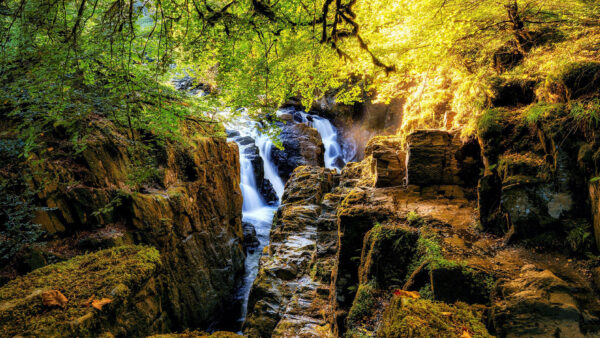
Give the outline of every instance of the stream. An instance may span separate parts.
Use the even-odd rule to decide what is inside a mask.
[[[243,115],[226,125],[227,129],[240,134],[229,137],[229,141],[235,141],[239,146],[241,174],[241,180],[240,185],[243,197],[242,221],[253,225],[259,245],[248,250],[245,262],[245,272],[235,295],[235,313],[221,325],[226,329],[236,332],[240,332],[247,313],[247,305],[251,287],[258,272],[259,262],[263,249],[269,242],[269,237],[273,218],[281,200],[285,184],[278,174],[277,168],[271,158],[271,150],[275,146],[268,135],[260,133],[258,123]],[[319,133],[325,148],[324,158],[326,167],[340,170],[346,162],[353,159],[354,155],[353,150],[343,152],[337,130],[328,119],[298,111],[292,111],[301,116],[302,122],[316,129]],[[259,185],[256,181],[253,163],[248,154],[248,147],[257,147],[264,166],[264,179],[269,181],[277,197],[277,201],[268,203],[265,197],[261,195]],[[248,137],[252,139],[255,143],[248,143]],[[288,108],[285,112],[290,112]]]

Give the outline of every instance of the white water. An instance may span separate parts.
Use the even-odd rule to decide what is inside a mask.
[[[354,158],[355,153],[354,146],[345,154],[342,150],[337,129],[332,124],[329,120],[322,117],[301,112],[303,122],[309,126],[316,129],[320,135],[325,149],[324,160],[326,168],[334,169],[335,168],[341,170],[341,168],[335,160],[339,157],[343,160],[344,164],[348,162]]]
[[[280,201],[283,194],[284,189],[284,185],[283,180],[279,177],[277,169],[275,165],[271,159],[271,150],[274,145],[272,141],[268,136],[263,134],[260,134],[255,137],[255,143],[259,149],[260,155],[263,160],[264,164],[264,175],[271,183]]]
[[[241,180],[240,185],[243,197],[243,207],[242,214],[244,222],[251,223],[255,228],[260,245],[252,251],[247,252],[244,275],[240,286],[236,292],[235,299],[240,308],[238,313],[232,315],[237,317],[233,329],[240,330],[247,314],[247,307],[250,290],[258,272],[260,257],[263,249],[269,242],[269,237],[273,217],[278,205],[268,205],[262,196],[255,180],[252,162],[245,155],[244,149],[250,145],[244,146],[238,143],[240,150]],[[241,136],[231,138],[235,141],[240,137],[250,136],[254,140],[264,164],[264,177],[271,182],[280,203],[284,188],[284,181],[279,177],[277,168],[271,158],[271,150],[274,145],[269,136],[261,133],[258,128],[258,124],[242,115],[237,121],[226,124],[228,129],[238,131]],[[346,163],[346,158],[338,141],[338,132],[328,120],[318,116],[301,113],[303,122],[316,129],[321,136],[325,149],[324,159],[327,168],[342,169],[337,166],[335,161],[340,155]],[[308,120],[309,115],[313,122]]]
[[[236,317],[231,329],[240,330],[247,314],[247,306],[250,290],[258,271],[259,260],[263,249],[269,242],[269,236],[273,217],[278,205],[268,205],[260,194],[260,190],[255,179],[253,164],[245,154],[244,149],[250,145],[244,146],[238,143],[240,156],[240,171],[241,179],[240,186],[243,197],[242,220],[253,225],[260,245],[247,253],[244,274],[239,287],[236,291],[235,300],[239,306],[238,312],[231,315]],[[269,137],[260,133],[257,127],[257,123],[243,116],[237,120],[227,125],[228,129],[238,131],[241,137],[248,136],[254,139],[256,145],[259,149],[259,154],[263,161],[264,167],[264,178],[270,181],[280,201],[283,194],[284,184],[277,172],[277,168],[271,160],[271,150],[273,144]],[[239,137],[233,137],[234,141]]]

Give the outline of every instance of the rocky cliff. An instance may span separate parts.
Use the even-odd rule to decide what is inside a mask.
[[[517,241],[517,245],[508,245],[510,236],[481,231],[479,212],[502,200],[506,190],[502,186],[486,193],[475,186],[485,160],[490,171],[488,147],[483,142],[483,159],[480,145],[472,140],[463,143],[455,134],[441,131],[418,131],[408,137],[405,146],[402,139],[393,137],[376,137],[367,145],[365,161],[348,164],[340,174],[314,167],[297,167],[286,185],[285,196],[272,232],[270,244],[261,260],[259,276],[253,285],[244,332],[251,337],[284,337],[292,335],[304,337],[347,336],[409,337],[430,336],[593,336],[599,332],[597,287],[588,276],[594,272],[592,261],[572,259],[574,251],[540,251],[528,241]],[[573,219],[572,208],[562,215],[565,220]],[[577,171],[568,171],[563,180],[573,179]],[[551,203],[548,213],[555,212]],[[593,187],[589,195],[596,196]]]
[[[30,188],[38,192],[36,199],[51,209],[39,210],[36,220],[47,232],[48,244],[24,249],[21,256],[27,256],[32,251],[39,252],[37,267],[51,262],[50,257],[55,261],[121,244],[142,244],[156,248],[161,257],[151,273],[153,298],[149,296],[148,321],[124,320],[118,331],[113,332],[111,326],[101,326],[116,335],[121,331],[133,336],[189,327],[205,327],[218,317],[231,298],[235,288],[237,277],[243,269],[242,231],[241,216],[242,197],[239,188],[240,174],[237,145],[226,142],[225,137],[204,137],[215,132],[211,128],[188,120],[180,126],[181,139],[164,140],[154,135],[134,135],[133,140],[105,119],[90,120],[91,131],[84,148],[74,154],[69,143],[62,141],[60,128],[45,137],[50,150],[36,155],[39,160],[28,162],[31,174]],[[135,292],[147,292],[145,287],[137,288],[142,281],[136,281]],[[54,269],[46,269],[48,279],[54,278]],[[96,297],[111,297],[109,293],[99,291]],[[5,293],[16,284],[9,284],[2,289]],[[73,294],[69,297],[79,299],[82,295]],[[30,317],[18,320],[34,320]],[[65,311],[70,311],[70,302]]]

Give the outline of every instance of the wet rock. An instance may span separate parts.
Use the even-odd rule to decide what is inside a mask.
[[[254,177],[259,191],[267,203],[272,203],[278,200],[276,193],[270,181],[264,178],[264,162],[260,154],[258,147],[255,144],[253,139],[252,142],[242,149],[246,157],[250,160],[252,164]]]
[[[253,250],[261,244],[258,240],[255,228],[253,224],[246,222],[242,222],[243,232],[243,243],[245,250],[255,251]]]
[[[226,129],[226,133],[228,138],[232,138],[239,137],[240,135],[239,131],[234,130]]]
[[[320,202],[333,186],[333,171],[318,167],[301,166],[294,171],[287,184],[281,205],[277,212],[271,233],[271,242],[261,258],[258,274],[252,286],[248,303],[248,315],[242,331],[250,337],[289,336],[328,336],[328,327],[321,311],[327,303],[327,295],[317,293],[317,289],[325,287],[320,280],[312,277],[313,259],[317,250],[317,243],[319,236],[319,229],[318,225],[322,209]]]
[[[401,138],[395,137],[378,136],[371,139],[367,145],[365,151],[365,155],[371,158],[371,172],[375,179],[375,187],[381,187],[397,186],[405,184],[406,176],[406,154],[402,149],[401,142]]]
[[[254,144],[254,140],[252,137],[248,136],[240,136],[242,137],[238,137],[234,140],[241,146],[245,146],[249,145]]]
[[[282,141],[283,150],[273,147],[271,153],[273,161],[277,166],[280,177],[285,181],[289,178],[292,172],[296,167],[304,165],[319,166],[324,166],[324,147],[319,134],[316,130],[302,123],[289,123],[281,126],[281,132],[278,138]]]

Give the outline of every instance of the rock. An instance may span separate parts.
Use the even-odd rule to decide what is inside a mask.
[[[259,191],[267,203],[271,203],[276,202],[278,199],[273,187],[270,181],[264,178],[264,162],[261,156],[258,148],[255,144],[252,138],[252,143],[248,144],[243,150],[246,157],[250,160],[252,164],[255,181]]]
[[[232,138],[239,137],[240,135],[239,131],[234,130],[226,129],[226,133],[228,138]]]
[[[504,214],[501,209],[502,183],[497,174],[493,173],[493,174],[486,175],[480,179],[478,187],[478,200],[480,223],[482,227],[482,230],[501,236],[508,232],[508,225]]]
[[[95,250],[115,244],[132,243],[153,246],[161,252],[161,274],[156,277],[154,283],[166,286],[164,298],[160,299],[161,305],[170,309],[165,317],[161,329],[201,326],[207,326],[221,315],[235,291],[238,276],[242,273],[244,266],[243,234],[241,220],[242,195],[239,188],[240,174],[238,146],[222,137],[197,137],[207,131],[196,123],[182,122],[179,129],[186,142],[174,141],[156,142],[152,135],[144,135],[149,151],[132,152],[126,137],[109,121],[101,120],[90,129],[92,133],[84,151],[74,159],[70,157],[61,158],[61,162],[45,161],[39,170],[56,173],[52,182],[33,182],[41,191],[37,196],[44,204],[57,210],[43,211],[35,221],[42,226],[67,243],[77,243],[77,239],[88,237],[89,232],[104,232],[118,224],[123,235],[113,243],[105,236],[92,236],[94,240],[80,242],[69,249],[82,250]],[[148,157],[157,162],[147,169],[152,174],[150,181],[130,186],[131,177],[139,177],[139,163],[148,163]],[[67,189],[67,182],[78,181],[77,187]]]
[[[537,337],[559,336],[563,337],[585,337],[579,325],[582,320],[582,314],[573,295],[577,292],[571,285],[548,270],[541,270],[532,265],[525,265],[518,278],[501,281],[498,286],[498,292],[503,298],[495,303],[491,311],[491,320],[498,335],[512,337],[520,336]]]
[[[497,107],[518,106],[527,105],[533,103],[536,97],[535,94],[535,88],[538,82],[534,80],[512,80],[510,81],[504,81],[494,86],[495,95],[492,100],[492,104]]]
[[[340,156],[339,156],[334,159],[333,164],[335,167],[342,168],[344,167],[346,163],[342,157]]]
[[[50,291],[45,291],[41,293],[42,304],[46,307],[59,307],[63,308],[67,305],[68,301],[67,299],[60,291],[56,290],[48,290]]]
[[[254,251],[252,250],[260,245],[260,243],[257,237],[255,227],[250,223],[246,222],[242,222],[244,240],[243,241],[244,249]]]
[[[408,184],[421,186],[434,185],[450,185],[473,186],[477,184],[478,171],[482,166],[478,143],[473,140],[463,144],[457,135],[441,130],[419,130],[410,134],[407,138],[407,157],[406,161],[407,179]]]
[[[377,337],[491,337],[482,321],[482,312],[463,303],[458,303],[451,305],[440,302],[434,302],[424,299],[411,299],[394,296],[389,304],[385,309],[379,326],[377,330]]]
[[[277,166],[280,177],[285,181],[289,178],[292,172],[296,167],[304,165],[319,166],[324,166],[324,147],[319,134],[316,130],[302,123],[288,124],[279,126],[282,128],[279,137],[282,143],[284,150],[273,147],[271,154],[273,161]]]
[[[600,248],[600,181],[589,183],[589,195],[591,207],[592,219],[594,232],[597,246]]]
[[[254,144],[254,140],[252,137],[248,136],[240,136],[242,137],[238,137],[234,140],[241,146],[245,146],[249,145]]]
[[[360,284],[365,284],[373,281],[379,288],[386,289],[392,286],[400,287],[404,284],[409,265],[412,260],[415,253],[416,243],[419,236],[415,230],[407,227],[387,225],[381,225],[375,227],[366,234],[361,255],[361,261],[359,269],[359,280]]]
[[[157,331],[164,331],[172,317],[166,299],[168,293],[157,280],[160,269],[160,255],[156,249],[142,246],[123,246],[76,257],[64,262],[46,266],[36,270],[23,277],[18,277],[0,288],[0,330],[4,336],[33,336],[46,337],[50,336],[73,337],[96,336],[107,334],[115,336],[144,336]],[[112,299],[110,306],[104,306],[101,313],[90,306],[93,300],[101,300],[109,295]],[[124,285],[127,292],[111,293],[119,285]],[[40,306],[40,294],[45,307]],[[59,288],[67,295],[68,299],[58,290]],[[59,308],[64,309],[48,309],[44,307]]]
[[[490,282],[494,282],[489,275],[483,272],[467,267],[457,265],[455,266],[435,266],[430,268],[430,281],[434,299],[451,304],[460,301],[469,304],[488,304],[490,300]]]
[[[244,334],[253,337],[287,336],[320,337],[331,336],[329,327],[323,317],[323,310],[327,304],[327,296],[316,291],[328,287],[320,279],[312,278],[313,272],[318,269],[313,259],[318,253],[318,241],[327,230],[319,227],[319,223],[323,210],[320,204],[323,198],[333,186],[334,171],[319,167],[302,166],[295,169],[287,183],[281,205],[277,212],[271,232],[271,241],[261,258],[258,274],[252,286],[248,303],[248,315],[243,327]]]
[[[17,255],[16,260],[17,262],[15,267],[20,274],[25,274],[34,270],[42,267],[48,264],[46,257],[43,251],[38,248],[30,246],[26,246],[20,250],[20,251]]]
[[[400,137],[393,137],[379,136],[371,139],[367,145],[365,151],[367,157],[371,156],[371,172],[375,179],[375,187],[381,187],[397,186],[405,184],[406,176],[406,154],[402,149]]]

